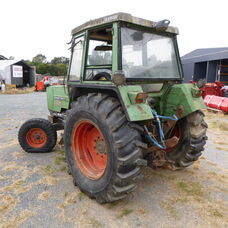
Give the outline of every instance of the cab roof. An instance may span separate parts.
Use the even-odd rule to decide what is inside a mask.
[[[72,30],[72,35],[93,27],[103,25],[112,23],[120,21],[126,22],[134,24],[152,28],[155,28],[156,22],[151,21],[144,19],[132,16],[131,14],[123,13],[124,12],[120,12],[118,13],[117,13],[103,17],[97,19],[91,20],[77,27]],[[179,34],[178,28],[174,27],[168,26],[166,30],[166,32],[172,33],[175,34]]]

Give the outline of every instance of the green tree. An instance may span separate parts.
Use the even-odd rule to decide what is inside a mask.
[[[69,58],[65,57],[61,56],[63,57],[55,57],[51,60],[51,64],[62,64],[60,63],[64,64],[67,64],[68,66],[69,62]]]
[[[33,56],[32,62],[37,63],[46,63],[47,61],[47,59],[45,55],[41,54],[37,54],[34,58]]]
[[[57,74],[55,75],[59,76],[63,76],[67,74],[67,70],[68,66],[66,64],[60,63],[61,64],[57,64],[55,65],[57,69],[56,68],[57,72],[56,71]]]
[[[35,56],[32,61],[27,60],[26,62],[30,65],[36,67],[36,71],[38,74],[56,76],[64,76],[67,74],[67,70],[68,66],[67,62],[69,62],[69,59],[65,57],[56,57],[50,62],[52,63],[47,62],[46,58],[44,55],[38,54],[40,55]]]

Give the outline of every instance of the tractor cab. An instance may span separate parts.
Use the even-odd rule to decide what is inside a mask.
[[[135,83],[145,81],[164,81],[172,80],[177,81],[182,79],[182,73],[176,38],[178,32],[177,28],[169,27],[169,20],[164,20],[156,23],[134,17],[128,14],[119,13],[113,15],[91,21],[72,30],[71,52],[72,52],[70,67],[68,78],[68,84],[71,85],[78,81],[90,83],[94,83],[101,80],[108,84],[115,84],[114,76],[122,74],[126,83],[131,82]]]

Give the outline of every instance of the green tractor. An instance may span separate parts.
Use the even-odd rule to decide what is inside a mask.
[[[23,124],[19,131],[19,143],[26,152],[47,152],[52,150],[56,143],[56,131],[64,129],[64,143],[66,160],[75,185],[90,197],[95,198],[100,203],[110,202],[122,199],[135,189],[137,180],[142,176],[141,171],[142,165],[156,168],[165,167],[172,169],[181,169],[190,166],[200,157],[207,139],[206,133],[207,125],[204,120],[204,113],[200,110],[205,108],[201,94],[200,86],[196,84],[182,84],[183,75],[176,37],[179,29],[169,26],[169,20],[164,20],[157,23],[122,13],[118,13],[90,21],[72,30],[72,39],[70,43],[71,57],[67,79],[64,85],[52,86],[47,89],[48,108],[50,112],[49,121],[39,118],[29,120]]]

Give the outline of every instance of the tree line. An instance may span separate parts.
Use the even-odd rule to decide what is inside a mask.
[[[38,74],[56,76],[64,76],[67,74],[67,70],[69,63],[69,58],[65,57],[54,57],[49,63],[47,60],[46,56],[42,54],[39,54],[34,57],[33,57],[32,61],[26,61],[29,65],[37,67],[36,68],[36,73]]]

